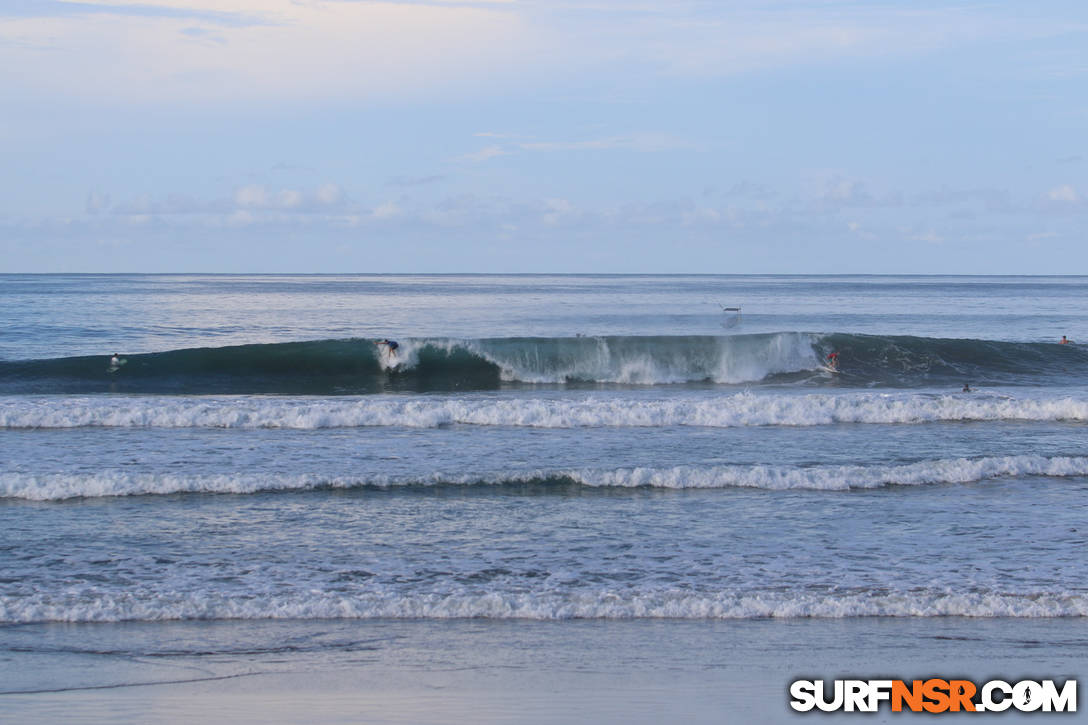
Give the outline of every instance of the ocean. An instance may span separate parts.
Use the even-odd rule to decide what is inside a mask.
[[[786,687],[795,676],[988,676],[1076,677],[1088,660],[1088,445],[1088,308],[1087,277],[412,275],[0,275],[0,707],[20,718],[101,721],[221,714],[289,717],[291,702],[316,720],[412,722],[595,722],[726,721],[729,710],[769,722],[791,720]],[[294,686],[310,699],[284,699]],[[396,339],[395,355],[377,342]]]

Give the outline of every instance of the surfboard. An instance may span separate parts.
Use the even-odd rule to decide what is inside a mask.
[[[400,362],[395,350],[391,349],[389,345],[382,343],[375,343],[378,353],[378,358],[384,368],[393,369],[399,366]]]
[[[836,368],[828,367],[830,366],[821,365],[820,367],[823,371],[834,374],[839,374],[840,370]]]

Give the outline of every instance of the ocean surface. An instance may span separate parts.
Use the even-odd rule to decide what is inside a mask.
[[[585,620],[722,621],[810,618],[1082,618],[1088,615],[1088,346],[1057,344],[1063,335],[1088,342],[1088,277],[0,275],[0,653],[45,652],[56,642],[24,633],[58,623],[269,622],[535,620],[573,629]],[[325,634],[309,643],[334,649],[356,640]],[[400,342],[394,356],[375,343],[385,337]],[[21,692],[41,686],[22,670]],[[837,373],[824,368],[831,352],[840,353]]]

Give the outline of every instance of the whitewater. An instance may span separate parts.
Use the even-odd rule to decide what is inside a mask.
[[[852,619],[867,618],[1018,620],[1087,617],[1088,469],[1088,348],[1057,341],[1088,339],[1088,280],[1083,278],[807,277],[329,276],[8,276],[0,280],[0,446],[0,628],[67,624],[274,621],[299,630],[330,620],[497,621]],[[400,342],[395,357],[375,343],[386,337]],[[741,316],[727,319],[720,308],[739,305]],[[127,362],[117,370],[108,364],[115,351]],[[838,352],[839,370],[826,369],[830,353]]]
[[[453,425],[534,427],[543,428],[693,426],[720,428],[752,426],[815,426],[841,423],[916,424],[944,421],[1088,421],[1088,395],[1039,396],[1019,391],[1011,394],[870,393],[798,394],[709,393],[688,399],[650,397],[646,395],[581,395],[566,397],[509,396],[504,398],[442,395],[410,400],[397,397],[338,398],[231,396],[170,397],[155,396],[99,398],[87,397],[0,397],[0,428],[155,427],[279,428],[307,430],[346,427],[390,427],[432,428]]]
[[[1088,457],[1047,457],[1030,455],[923,461],[899,466],[839,466],[803,467],[770,465],[651,468],[647,467],[609,470],[547,470],[509,471],[497,474],[433,472],[413,477],[400,477],[378,473],[363,477],[323,476],[315,474],[139,474],[124,472],[74,474],[7,474],[0,476],[0,496],[45,501],[87,497],[190,493],[223,493],[242,494],[276,491],[433,486],[516,486],[531,484],[560,488],[572,484],[590,487],[701,489],[740,487],[780,490],[797,489],[840,490],[950,483],[973,483],[1006,476],[1082,477],[1088,474]]]

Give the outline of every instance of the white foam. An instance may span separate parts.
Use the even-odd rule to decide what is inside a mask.
[[[485,340],[446,342],[447,350],[459,345],[500,368],[502,380],[535,383],[561,383],[574,380],[640,385],[670,384],[701,381],[729,384],[760,381],[772,374],[818,369],[819,361],[815,349],[817,337],[807,333],[779,333],[766,336],[678,339],[670,343],[660,339],[591,337],[564,341],[554,347],[548,346],[544,355],[538,345],[507,346],[500,341]]]
[[[314,398],[239,396],[180,397],[158,396],[0,397],[0,428],[153,427],[279,428],[304,429],[382,426],[427,428],[453,424],[553,428],[675,426],[733,427],[758,426],[814,426],[846,423],[909,424],[949,421],[1088,421],[1088,400],[1071,396],[1022,398],[975,395],[832,393],[797,395],[739,393],[722,395],[638,398],[619,395],[578,398],[528,398],[520,396],[421,396],[408,398],[397,396]]]
[[[530,383],[562,383],[574,380],[637,385],[667,384],[700,381],[732,384],[759,381],[772,374],[818,369],[820,361],[816,352],[817,336],[808,333],[789,332],[765,335],[673,339],[628,337],[595,337],[533,340],[424,338],[403,340],[396,356],[379,355],[379,364],[385,371],[416,369],[424,349],[440,350],[450,355],[465,352],[497,366],[502,380]]]
[[[835,490],[868,489],[894,485],[909,485],[967,483],[1007,476],[1041,476],[1060,477],[1088,475],[1088,457],[1007,456],[972,459],[961,458],[925,461],[904,465],[882,466],[821,466],[805,467],[768,465],[652,468],[637,468],[595,472],[571,472],[567,476],[587,486],[621,487],[649,487],[683,489],[745,487],[772,490],[806,489],[815,490]]]
[[[378,474],[356,477],[325,477],[314,474],[265,474],[247,473],[187,475],[114,471],[33,474],[17,472],[0,473],[0,497],[45,501],[89,497],[191,493],[248,494],[263,491],[289,491],[328,488],[501,484],[567,480],[589,487],[618,488],[716,489],[741,487],[774,490],[798,489],[839,491],[901,485],[968,483],[1003,477],[1032,476],[1067,477],[1088,475],[1088,457],[1049,457],[1028,455],[1020,456],[942,459],[899,465],[849,466],[791,466],[745,465],[681,466],[661,468],[568,469],[512,471],[484,476],[436,471],[425,475],[400,477]]]
[[[384,591],[328,592],[312,589],[275,595],[264,591],[246,592],[246,596],[216,591],[133,591],[67,590],[63,595],[38,593],[25,597],[0,599],[0,623],[155,621],[173,620],[350,619],[404,618],[444,619],[467,618],[552,620],[575,619],[641,619],[648,618],[707,619],[894,617],[1088,617],[1088,596],[1081,592],[1053,591],[1026,592],[924,590],[829,593],[811,593],[770,590],[695,592],[687,590],[632,591],[626,589],[438,594]]]

